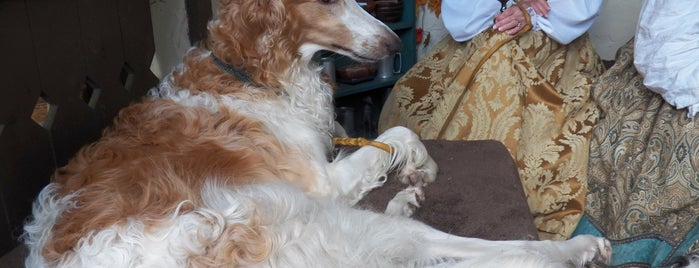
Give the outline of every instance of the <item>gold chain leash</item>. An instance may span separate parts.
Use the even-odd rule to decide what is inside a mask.
[[[369,140],[362,138],[350,138],[337,137],[333,138],[334,145],[349,146],[367,146],[367,145],[375,147],[385,151],[392,155],[393,149],[388,144],[376,141]]]

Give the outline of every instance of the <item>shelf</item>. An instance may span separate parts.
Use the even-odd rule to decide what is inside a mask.
[[[407,20],[409,21],[402,21],[394,23],[386,23],[386,24],[391,30],[396,31],[404,30],[413,28],[414,26],[414,22],[411,20]]]
[[[396,83],[396,81],[400,78],[402,74],[397,74],[387,78],[375,78],[371,80],[352,85],[348,84],[338,83],[337,86],[341,89],[334,94],[334,98],[338,98],[372,90],[379,88],[385,87],[389,87]]]
[[[390,29],[396,33],[403,43],[403,47],[400,51],[401,57],[401,68],[402,72],[388,78],[377,78],[355,84],[336,83],[339,90],[334,94],[335,99],[382,88],[389,88],[393,86],[401,76],[415,64],[417,55],[417,51],[415,42],[416,38],[415,31],[415,4],[414,0],[403,0],[403,13],[400,21],[389,23],[385,23]],[[335,67],[338,68],[356,63],[347,57],[341,56],[335,56]]]

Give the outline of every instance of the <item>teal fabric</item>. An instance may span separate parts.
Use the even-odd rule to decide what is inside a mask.
[[[668,266],[680,257],[688,253],[689,248],[693,243],[685,243],[675,246],[663,240],[661,235],[645,235],[638,237],[632,237],[622,240],[610,240],[613,254],[610,263],[610,267],[629,265],[641,267],[657,267]],[[588,234],[602,237],[606,236],[585,217],[583,217],[573,235],[574,236]],[[690,234],[686,242],[697,241],[696,229],[695,227],[694,234]]]

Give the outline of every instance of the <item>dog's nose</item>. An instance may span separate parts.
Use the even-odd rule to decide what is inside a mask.
[[[386,45],[387,50],[390,54],[394,54],[398,52],[399,52],[402,47],[402,43],[400,39],[396,37],[392,37],[387,40]]]

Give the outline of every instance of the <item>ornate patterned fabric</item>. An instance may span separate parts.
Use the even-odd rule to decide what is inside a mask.
[[[613,248],[612,265],[630,267],[655,267],[668,265],[677,257],[696,250],[696,243],[699,237],[699,131],[697,119],[686,118],[686,110],[677,110],[663,100],[661,96],[643,87],[642,78],[633,65],[633,39],[618,51],[615,65],[600,77],[593,90],[593,94],[601,110],[601,119],[594,129],[591,140],[586,213],[574,234],[592,234],[604,236],[612,241]]]
[[[590,97],[590,84],[604,69],[586,34],[568,45],[560,45],[539,31],[530,31],[516,38],[497,31],[486,30],[467,42],[458,43],[448,36],[399,80],[384,105],[379,124],[380,132],[396,124],[414,129],[423,139],[469,140],[494,139],[505,144],[517,164],[529,206],[541,239],[564,239],[570,236],[582,215],[586,188],[588,140],[593,125],[597,122],[598,112]]]

